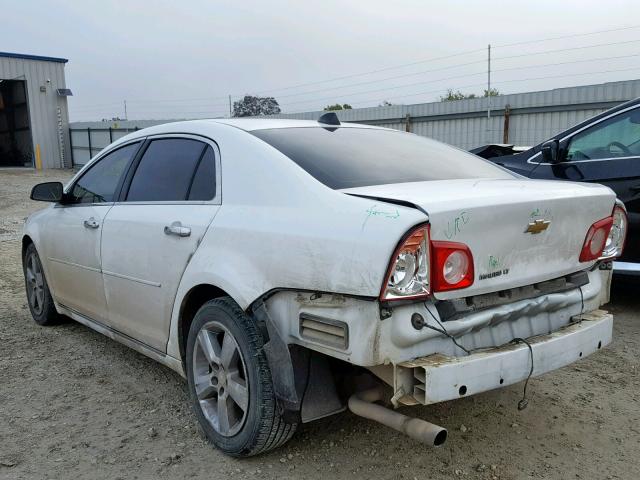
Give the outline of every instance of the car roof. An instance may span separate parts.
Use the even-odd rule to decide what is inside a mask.
[[[236,127],[246,131],[250,131],[266,129],[305,127],[323,127],[327,128],[346,127],[375,128],[381,128],[369,125],[352,123],[343,123],[339,125],[331,125],[320,123],[314,120],[280,119],[282,118],[232,118],[228,119],[216,119],[211,121]]]
[[[236,129],[247,132],[270,129],[305,128],[364,128],[369,129],[399,131],[386,128],[363,124],[349,123],[343,123],[339,125],[330,125],[311,120],[305,120],[270,118],[253,118],[209,119],[187,120],[160,124],[134,131],[116,140],[102,151],[110,150],[130,141],[154,135],[174,134],[178,133],[182,134],[213,135],[216,129],[225,128]]]
[[[365,124],[347,123],[343,123],[340,125],[328,125],[312,120],[283,119],[279,118],[253,118],[230,118],[189,120],[177,122],[172,122],[158,125],[139,130],[135,133],[143,133],[153,131],[154,134],[169,133],[176,131],[176,129],[189,129],[189,127],[205,127],[220,124],[237,128],[249,132],[257,130],[309,127],[340,128],[362,128],[385,129],[383,128]]]

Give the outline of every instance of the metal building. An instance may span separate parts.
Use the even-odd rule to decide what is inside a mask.
[[[63,168],[72,166],[69,139],[69,127],[67,99],[71,92],[66,86],[64,69],[67,59],[4,52],[0,52],[0,167],[8,167]]]

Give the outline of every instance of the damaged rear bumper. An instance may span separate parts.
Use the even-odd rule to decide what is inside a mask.
[[[531,356],[527,344],[513,344],[487,349],[462,357],[456,357],[437,354],[396,364],[394,379],[394,389],[401,404],[430,404],[454,399],[517,383],[526,379],[531,369]],[[562,367],[587,356],[611,342],[613,321],[611,314],[600,309],[589,313],[573,317],[572,323],[549,334],[527,338],[531,346],[533,355],[533,377]]]

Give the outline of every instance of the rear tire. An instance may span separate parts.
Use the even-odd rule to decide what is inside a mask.
[[[291,438],[297,427],[297,423],[287,423],[279,413],[273,387],[271,374],[263,348],[263,338],[254,320],[249,316],[228,296],[208,301],[197,312],[191,325],[188,337],[185,363],[189,388],[196,416],[207,437],[215,446],[228,455],[239,457],[245,457],[263,453],[281,446]]]
[[[34,244],[29,244],[25,252],[23,259],[23,268],[28,305],[32,316],[34,320],[38,325],[45,326],[51,326],[60,323],[60,316],[57,312],[47,283],[40,259]]]

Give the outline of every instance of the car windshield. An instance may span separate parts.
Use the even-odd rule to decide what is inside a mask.
[[[297,127],[256,130],[251,133],[283,153],[319,181],[333,189],[342,189],[366,186],[424,181],[475,178],[514,178],[513,174],[478,157],[456,148],[416,135],[397,131],[368,128]]]

